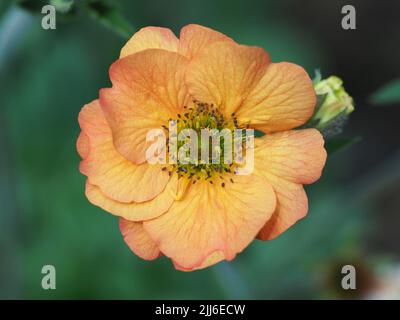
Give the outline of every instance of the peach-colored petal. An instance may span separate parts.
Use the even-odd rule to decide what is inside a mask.
[[[179,54],[157,49],[149,49],[118,60],[110,67],[110,76],[114,87],[107,89],[101,89],[100,94],[100,103],[113,133],[113,139],[116,149],[127,159],[137,164],[146,162],[146,150],[151,143],[146,143],[146,133],[152,129],[160,129],[162,125],[168,125],[168,118],[176,118],[176,114],[182,111],[188,97],[184,81],[184,73],[188,60]]]
[[[223,34],[219,32],[206,27],[194,24],[189,24],[182,28],[180,33],[179,46],[178,52],[183,55],[190,59],[207,46],[215,42],[220,41],[224,41],[233,43],[234,41],[230,38]]]
[[[291,63],[284,62],[280,63],[273,63],[269,65],[266,72],[255,88],[251,92],[238,110],[236,116],[239,122],[249,124],[254,128],[266,132],[271,132],[289,130],[302,125],[312,116],[316,102],[316,97],[311,80],[305,70],[301,67]]]
[[[90,202],[95,205],[98,206],[114,215],[119,216],[131,221],[141,221],[151,219],[159,216],[167,211],[173,203],[176,192],[176,177],[173,177],[162,192],[156,198],[143,202],[133,202],[127,203],[114,200],[104,195],[100,188],[87,182],[85,194]]]
[[[177,38],[171,30],[167,28],[158,27],[154,27],[150,26],[141,29],[133,35],[123,47],[120,54],[120,58],[148,49],[162,49],[170,51],[175,52],[177,51],[179,42]]]
[[[298,221],[306,216],[308,211],[308,199],[306,194],[302,185],[298,184],[271,176],[270,180],[273,185],[277,198],[277,208],[271,218],[264,226],[259,233],[257,237],[262,240],[272,240],[288,229]]]
[[[134,201],[139,202],[147,201],[154,198],[163,191],[170,178],[167,172],[163,172],[160,165],[152,165],[147,163],[140,165],[135,165],[124,158],[114,149],[112,138],[111,131],[105,119],[97,99],[91,103],[84,106],[79,115],[79,122],[83,132],[89,138],[90,148],[90,152],[81,163],[80,171],[87,176],[91,184],[99,186],[103,193],[108,197],[121,202],[130,202]]]
[[[225,256],[223,252],[221,251],[216,251],[211,254],[204,260],[202,264],[197,267],[193,268],[185,268],[181,266],[175,262],[173,262],[175,268],[178,270],[187,272],[190,271],[200,270],[216,264],[224,260],[225,260]]]
[[[239,108],[261,79],[270,61],[268,54],[261,48],[237,45],[237,44],[224,41],[225,42],[217,42],[208,46],[199,52],[190,62],[187,70],[186,79],[189,91],[194,98],[202,102],[212,103],[218,106],[227,117],[228,117]]]
[[[82,131],[78,137],[76,145],[78,153],[82,159],[86,158],[88,156],[90,149],[89,143],[89,139],[87,135],[83,132]]]
[[[302,185],[312,183],[319,179],[323,168],[325,164],[327,154],[323,146],[324,141],[320,133],[315,129],[290,131],[272,134],[268,134],[261,138],[256,139],[255,156],[255,174],[265,177],[272,185],[277,196],[277,205],[275,213],[260,232],[259,237],[264,240],[268,240],[277,236],[307,214],[308,207],[307,198]]]
[[[275,195],[269,183],[262,177],[250,175],[246,176],[240,176],[232,175],[234,183],[229,182],[229,176],[226,177],[224,188],[216,179],[213,185],[206,181],[200,181],[195,184],[191,184],[183,200],[175,201],[167,212],[158,218],[144,222],[144,228],[155,241],[164,255],[168,256],[179,266],[183,269],[192,269],[202,265],[209,255],[216,251],[221,251],[227,260],[231,260],[253,240],[261,228],[270,217],[275,209],[276,200]]]
[[[139,222],[133,222],[120,218],[119,226],[125,242],[134,253],[140,257],[145,260],[152,260],[156,259],[162,255],[160,251],[153,240],[149,236],[143,227],[143,223]]]
[[[302,130],[295,130],[271,134],[267,134],[262,137],[255,140],[255,169],[262,173],[267,172],[280,178],[300,184],[309,184],[314,182],[320,178],[326,159],[327,154],[324,148],[324,140],[320,132],[315,129],[306,129]]]

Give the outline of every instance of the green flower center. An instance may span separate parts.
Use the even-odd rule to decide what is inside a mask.
[[[228,118],[214,105],[193,100],[190,107],[185,106],[183,114],[177,114],[177,119],[170,119],[169,126],[162,126],[169,133],[167,141],[167,152],[169,156],[170,167],[163,167],[163,170],[168,170],[170,175],[174,172],[178,173],[178,178],[186,178],[190,180],[194,183],[199,180],[203,179],[208,181],[212,184],[218,181],[223,187],[225,186],[224,175],[228,173],[233,173],[243,160],[242,154],[245,150],[244,145],[246,141],[246,127],[238,123],[234,113]],[[231,176],[228,181],[233,183]],[[234,153],[240,150],[240,155]]]

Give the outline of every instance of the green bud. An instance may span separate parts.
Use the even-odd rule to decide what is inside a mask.
[[[332,121],[336,118],[340,116],[341,117],[349,115],[350,113],[354,111],[354,105],[352,97],[346,92],[343,86],[343,81],[339,78],[335,76],[330,76],[329,78],[317,81],[314,84],[314,88],[316,93],[318,97],[322,97],[321,104],[317,108],[316,112],[313,117],[313,119],[317,124],[316,128],[323,128],[327,123]]]

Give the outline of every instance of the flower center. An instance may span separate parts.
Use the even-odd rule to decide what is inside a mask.
[[[177,119],[170,119],[169,126],[163,126],[164,129],[168,131],[167,148],[170,167],[162,167],[162,170],[168,170],[170,175],[174,172],[178,173],[178,178],[186,178],[192,181],[193,185],[197,181],[203,179],[207,181],[211,184],[220,182],[223,188],[225,185],[224,175],[228,173],[236,173],[237,167],[242,164],[244,158],[242,154],[245,150],[244,145],[247,133],[246,126],[240,125],[237,120],[233,112],[228,119],[215,105],[193,100],[190,107],[184,106],[184,114],[177,114]],[[232,176],[226,179],[233,184]]]

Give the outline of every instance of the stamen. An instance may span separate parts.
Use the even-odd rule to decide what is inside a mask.
[[[176,138],[183,129],[194,129],[200,138],[202,129],[221,131],[226,128],[231,130],[241,127],[236,117],[234,111],[228,119],[216,105],[198,101],[194,99],[191,105],[184,105],[185,112],[177,114],[177,119],[170,119],[169,127],[177,127],[171,134],[171,138]],[[220,180],[224,180],[224,173],[232,173],[231,168],[235,170],[238,164],[224,163],[224,142],[216,146],[209,146],[210,153],[208,161],[201,158],[196,161],[183,164],[179,162],[174,154],[169,155],[169,159],[176,163],[172,165],[172,171],[168,171],[170,177],[174,171],[178,174],[178,179],[185,178],[193,184],[202,179],[212,184],[215,177],[219,177]],[[216,155],[221,160],[217,163],[213,163],[212,157]],[[186,142],[178,141],[177,150]],[[169,130],[167,126],[163,124],[162,128]],[[199,149],[198,155],[203,156],[201,150]],[[221,182],[222,187],[225,187],[225,182]],[[225,141],[223,135],[220,141]],[[166,166],[160,170],[166,171]],[[229,179],[233,184],[233,178]],[[169,137],[166,142],[169,143]],[[167,148],[169,151],[169,144]]]

